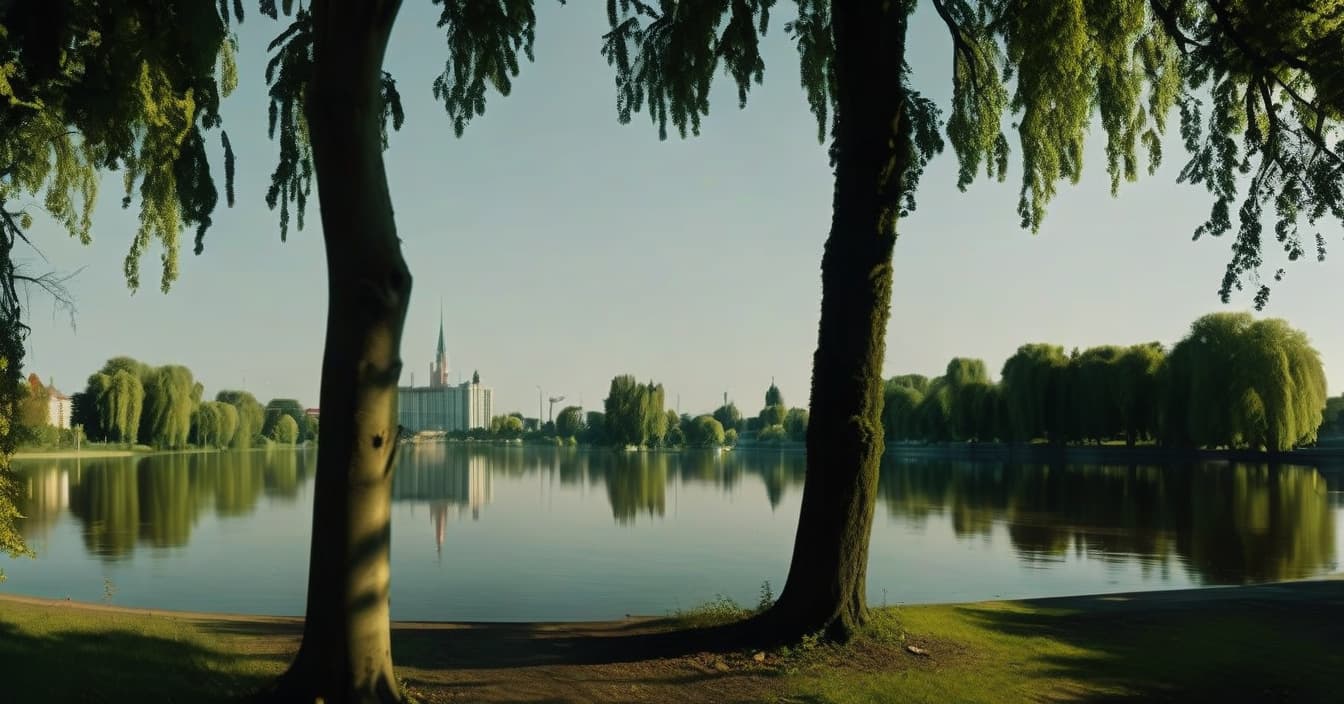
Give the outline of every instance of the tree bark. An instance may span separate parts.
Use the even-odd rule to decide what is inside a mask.
[[[396,389],[402,366],[399,349],[412,281],[400,250],[382,156],[380,77],[384,53],[400,1],[317,0],[313,4],[314,68],[305,98],[318,191],[328,271],[329,302],[320,392],[324,440],[318,446],[306,617],[302,644],[293,664],[267,694],[270,700],[336,703],[401,701],[402,695],[393,673],[389,616],[391,487],[397,442]]]
[[[758,621],[774,639],[793,639],[821,631],[834,640],[848,640],[867,619],[866,573],[880,462],[884,447],[881,417],[884,399],[882,373],[892,280],[891,259],[904,175],[912,157],[911,126],[905,110],[907,97],[903,74],[907,17],[899,2],[833,2],[834,68],[837,77],[836,114],[832,152],[836,175],[831,229],[822,258],[822,304],[811,391],[811,419],[807,431],[807,467],[800,517],[790,570],[779,600]]]

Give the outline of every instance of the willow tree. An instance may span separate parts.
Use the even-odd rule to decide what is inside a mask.
[[[1216,203],[1195,235],[1220,235],[1232,229],[1231,206],[1239,201],[1239,228],[1222,293],[1259,276],[1262,212],[1267,204],[1276,214],[1275,236],[1292,258],[1302,253],[1298,222],[1342,217],[1337,127],[1341,30],[1332,2],[1297,3],[1290,13],[1239,0],[1122,0],[1090,3],[1049,0],[926,0],[950,32],[952,50],[951,103],[944,131],[959,159],[958,187],[965,188],[981,174],[1003,180],[1009,169],[1009,142],[1001,129],[1010,113],[1017,132],[1023,178],[1017,212],[1023,227],[1036,231],[1060,181],[1076,182],[1082,174],[1084,137],[1095,118],[1106,134],[1105,159],[1113,190],[1138,176],[1143,152],[1152,172],[1161,160],[1161,137],[1173,108],[1180,107],[1182,136],[1191,156],[1180,179],[1207,187]],[[821,629],[843,639],[865,620],[867,551],[881,454],[882,366],[891,292],[891,258],[899,221],[915,206],[918,181],[926,165],[944,146],[941,112],[911,87],[905,35],[918,0],[875,2],[797,0],[798,16],[784,28],[797,45],[803,88],[823,140],[828,136],[835,177],[832,222],[821,263],[822,303],[812,380],[808,467],[794,554],[786,585],[774,607],[753,622],[775,636],[792,638]],[[699,131],[713,80],[720,69],[734,81],[741,105],[766,68],[759,48],[775,0],[711,0],[697,3],[608,0],[609,28],[602,50],[615,69],[619,121],[645,108],[663,139],[670,123],[682,137]]]
[[[883,425],[887,438],[900,441],[914,440],[922,436],[917,432],[916,412],[924,396],[918,389],[902,385],[888,383],[884,394]]]
[[[648,406],[647,397],[648,388],[637,382],[633,375],[620,375],[613,378],[610,384],[608,396],[604,400],[605,430],[608,438],[615,444],[640,446],[644,444],[648,431],[645,413]]]
[[[237,449],[246,449],[250,447],[253,440],[262,430],[264,422],[265,409],[250,392],[238,390],[224,390],[217,393],[216,401],[231,405],[236,411],[235,431],[231,435],[230,447]]]
[[[1165,352],[1161,343],[1155,342],[1130,346],[1125,349],[1118,363],[1118,384],[1113,388],[1127,445],[1133,447],[1141,436],[1156,436],[1160,398],[1159,378],[1165,358]]]
[[[1090,439],[1100,442],[1118,435],[1123,429],[1119,389],[1125,378],[1119,365],[1125,353],[1125,348],[1112,345],[1087,348],[1070,361],[1071,382],[1065,411],[1075,419],[1078,440]]]
[[[199,396],[195,393],[197,385],[190,370],[180,365],[167,365],[151,371],[145,386],[145,416],[149,431],[149,442],[156,447],[184,448],[189,438],[193,414],[199,404]]]
[[[316,0],[311,3],[259,0],[261,14],[289,22],[270,47],[275,52],[267,68],[272,133],[280,145],[267,203],[278,210],[282,239],[293,217],[300,228],[315,179],[318,191],[329,286],[320,400],[328,433],[319,450],[305,634],[296,661],[273,692],[278,698],[313,701],[397,700],[402,698],[392,674],[387,603],[391,471],[396,443],[396,382],[400,372],[399,342],[412,281],[402,256],[382,159],[389,127],[399,127],[403,117],[394,81],[381,68],[400,0]],[[134,288],[140,283],[139,259],[155,239],[163,245],[161,286],[166,290],[176,276],[180,233],[194,227],[198,254],[218,200],[204,138],[222,125],[217,103],[236,83],[229,23],[243,18],[242,0],[70,0],[58,3],[0,3],[0,101],[0,198],[5,246],[0,254],[4,315],[18,319],[10,247],[28,227],[26,215],[11,208],[17,197],[36,195],[71,233],[87,240],[98,167],[121,167],[129,201],[140,200],[141,218],[124,265],[127,282]],[[530,58],[535,22],[531,0],[446,0],[436,23],[446,32],[448,63],[432,86],[459,136],[469,121],[484,111],[488,88],[507,94],[521,52]],[[227,186],[234,168],[228,139],[221,136]],[[239,435],[243,434],[251,404],[241,405]]]
[[[1001,374],[1003,396],[1008,415],[1008,424],[1016,441],[1029,441],[1042,437],[1056,437],[1058,433],[1056,421],[1057,399],[1059,395],[1056,391],[1060,377],[1068,366],[1068,359],[1061,347],[1042,343],[1022,345],[1004,364]]]
[[[1166,376],[1168,439],[1169,443],[1199,446],[1261,449],[1283,451],[1315,440],[1327,402],[1325,378],[1319,355],[1304,334],[1278,319],[1253,320],[1247,313],[1225,313],[1206,315],[1192,324],[1190,333],[1171,350]]]

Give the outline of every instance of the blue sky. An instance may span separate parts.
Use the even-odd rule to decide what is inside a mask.
[[[510,97],[490,96],[487,111],[459,141],[429,88],[447,57],[433,4],[412,0],[402,9],[387,61],[403,95],[408,119],[386,155],[399,231],[415,282],[404,342],[405,382],[425,383],[436,339],[441,298],[453,377],[477,371],[497,392],[497,409],[535,413],[538,389],[598,409],[612,375],[626,372],[665,383],[669,403],[688,413],[711,410],[726,391],[747,413],[756,411],[773,376],[791,405],[806,403],[820,297],[819,260],[830,219],[831,172],[799,85],[796,53],[781,30],[793,3],[781,3],[766,40],[766,79],[740,111],[731,82],[720,79],[699,139],[660,141],[644,114],[625,127],[616,123],[613,73],[599,53],[604,2],[538,3],[537,62],[524,65]],[[1071,347],[1156,340],[1173,344],[1203,312],[1250,309],[1249,295],[1223,307],[1215,296],[1231,241],[1189,239],[1210,204],[1202,189],[1174,184],[1183,151],[1173,142],[1162,170],[1110,198],[1098,135],[1093,137],[1082,184],[1062,187],[1039,235],[1019,230],[1015,208],[1020,170],[1002,184],[981,182],[963,194],[955,188],[955,156],[946,152],[924,174],[917,212],[900,226],[886,372],[937,374],[954,355],[984,358],[994,373],[1022,342],[1047,341]],[[244,386],[262,399],[291,396],[316,406],[325,313],[325,276],[316,209],[303,230],[280,242],[277,217],[262,201],[276,150],[265,134],[264,44],[278,30],[250,7],[241,31],[240,88],[224,105],[225,123],[238,154],[238,204],[218,212],[203,255],[193,257],[186,232],[180,279],[166,296],[157,290],[158,247],[144,259],[144,287],[132,296],[120,270],[136,223],[135,211],[121,211],[119,175],[104,179],[91,246],[83,247],[46,222],[34,232],[52,269],[81,272],[70,284],[79,306],[75,325],[35,296],[27,367],[71,393],[108,357],[125,353],[152,363],[186,363],[209,392]],[[1344,389],[1344,336],[1336,324],[1344,250],[1325,260],[1293,263],[1266,311],[1306,330],[1323,356],[1332,394]],[[947,106],[950,46],[937,19],[922,9],[913,25],[910,58],[918,88]],[[1327,231],[1329,244],[1339,249],[1338,226]],[[1283,259],[1271,251],[1269,273]]]

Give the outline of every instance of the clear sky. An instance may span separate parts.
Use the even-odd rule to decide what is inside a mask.
[[[496,411],[537,412],[537,389],[598,409],[613,375],[626,372],[665,383],[669,403],[688,413],[712,410],[725,391],[747,414],[756,412],[773,375],[791,406],[806,403],[820,298],[819,261],[830,218],[832,178],[799,84],[796,53],[782,31],[794,4],[780,3],[766,41],[766,77],[741,111],[730,81],[720,79],[700,138],[661,142],[644,114],[625,127],[616,123],[613,73],[599,53],[605,2],[539,2],[535,63],[524,65],[510,97],[490,96],[487,111],[459,141],[429,87],[447,57],[433,4],[409,0],[401,11],[387,61],[403,96],[408,119],[386,155],[399,231],[415,282],[404,341],[405,382],[427,382],[442,302],[453,378],[476,371],[496,390]],[[1018,345],[1036,340],[1072,346],[1179,340],[1193,319],[1209,311],[1250,309],[1248,294],[1223,307],[1216,295],[1231,240],[1189,240],[1211,203],[1203,189],[1174,184],[1184,150],[1171,142],[1165,167],[1111,199],[1098,138],[1093,138],[1082,184],[1063,187],[1038,236],[1021,231],[1015,209],[1020,170],[1004,184],[979,183],[963,194],[955,188],[955,156],[947,151],[925,172],[917,212],[900,226],[886,372],[938,374],[952,356],[983,357],[994,374]],[[305,230],[280,241],[277,216],[262,201],[276,150],[266,136],[265,43],[279,30],[250,5],[241,33],[240,87],[224,106],[225,123],[239,158],[236,208],[219,210],[202,256],[193,256],[185,232],[180,279],[166,296],[157,291],[158,246],[146,254],[142,290],[132,296],[120,271],[137,215],[120,209],[120,176],[105,178],[91,246],[83,247],[46,222],[34,233],[52,269],[81,272],[70,284],[79,306],[75,326],[35,296],[27,368],[72,393],[108,358],[125,353],[151,363],[185,363],[213,393],[243,385],[260,399],[291,396],[316,406],[326,302],[319,220],[314,207]],[[1267,314],[1285,318],[1308,333],[1323,357],[1333,394],[1344,380],[1344,334],[1336,323],[1344,255],[1337,225],[1326,232],[1334,251],[1324,263],[1298,262],[1276,288]],[[923,8],[913,24],[910,58],[917,86],[946,108],[951,48],[941,24]],[[1268,274],[1284,258],[1270,252]]]

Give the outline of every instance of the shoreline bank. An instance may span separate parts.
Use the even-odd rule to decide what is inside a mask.
[[[978,601],[899,604],[888,607],[901,610],[910,609],[967,607],[984,604],[1038,604],[1061,608],[1074,608],[1080,604],[1136,604],[1145,602],[1167,604],[1208,600],[1220,602],[1229,599],[1258,598],[1271,594],[1281,599],[1299,589],[1334,588],[1344,599],[1344,570],[1316,577],[1239,585],[1225,585],[1118,592],[1100,592],[1074,595],[982,600]],[[231,621],[288,626],[302,625],[304,616],[295,616],[177,610],[138,607],[0,592],[0,604],[7,603],[41,607],[66,608],[96,612],[196,620]],[[633,614],[621,619],[592,620],[514,621],[490,620],[480,621],[460,620],[392,620],[393,628],[433,626],[444,628],[474,628],[495,626],[515,628],[534,627],[584,627],[605,628],[628,627],[634,624],[650,624],[669,621],[668,615],[643,615]]]
[[[393,622],[391,633],[396,674],[408,694],[424,704],[459,702],[645,702],[762,701],[846,704],[880,701],[938,702],[1141,701],[1233,701],[1334,702],[1338,695],[1337,674],[1344,661],[1336,646],[1344,631],[1344,577],[1249,586],[874,609],[872,625],[858,639],[844,646],[804,643],[789,648],[731,651],[696,642],[694,634],[673,633],[687,622],[649,619],[566,623],[475,623]],[[300,617],[266,617],[139,610],[95,604],[0,596],[0,656],[8,666],[5,693],[16,701],[226,702],[248,696],[281,674],[296,653],[303,628]]]

